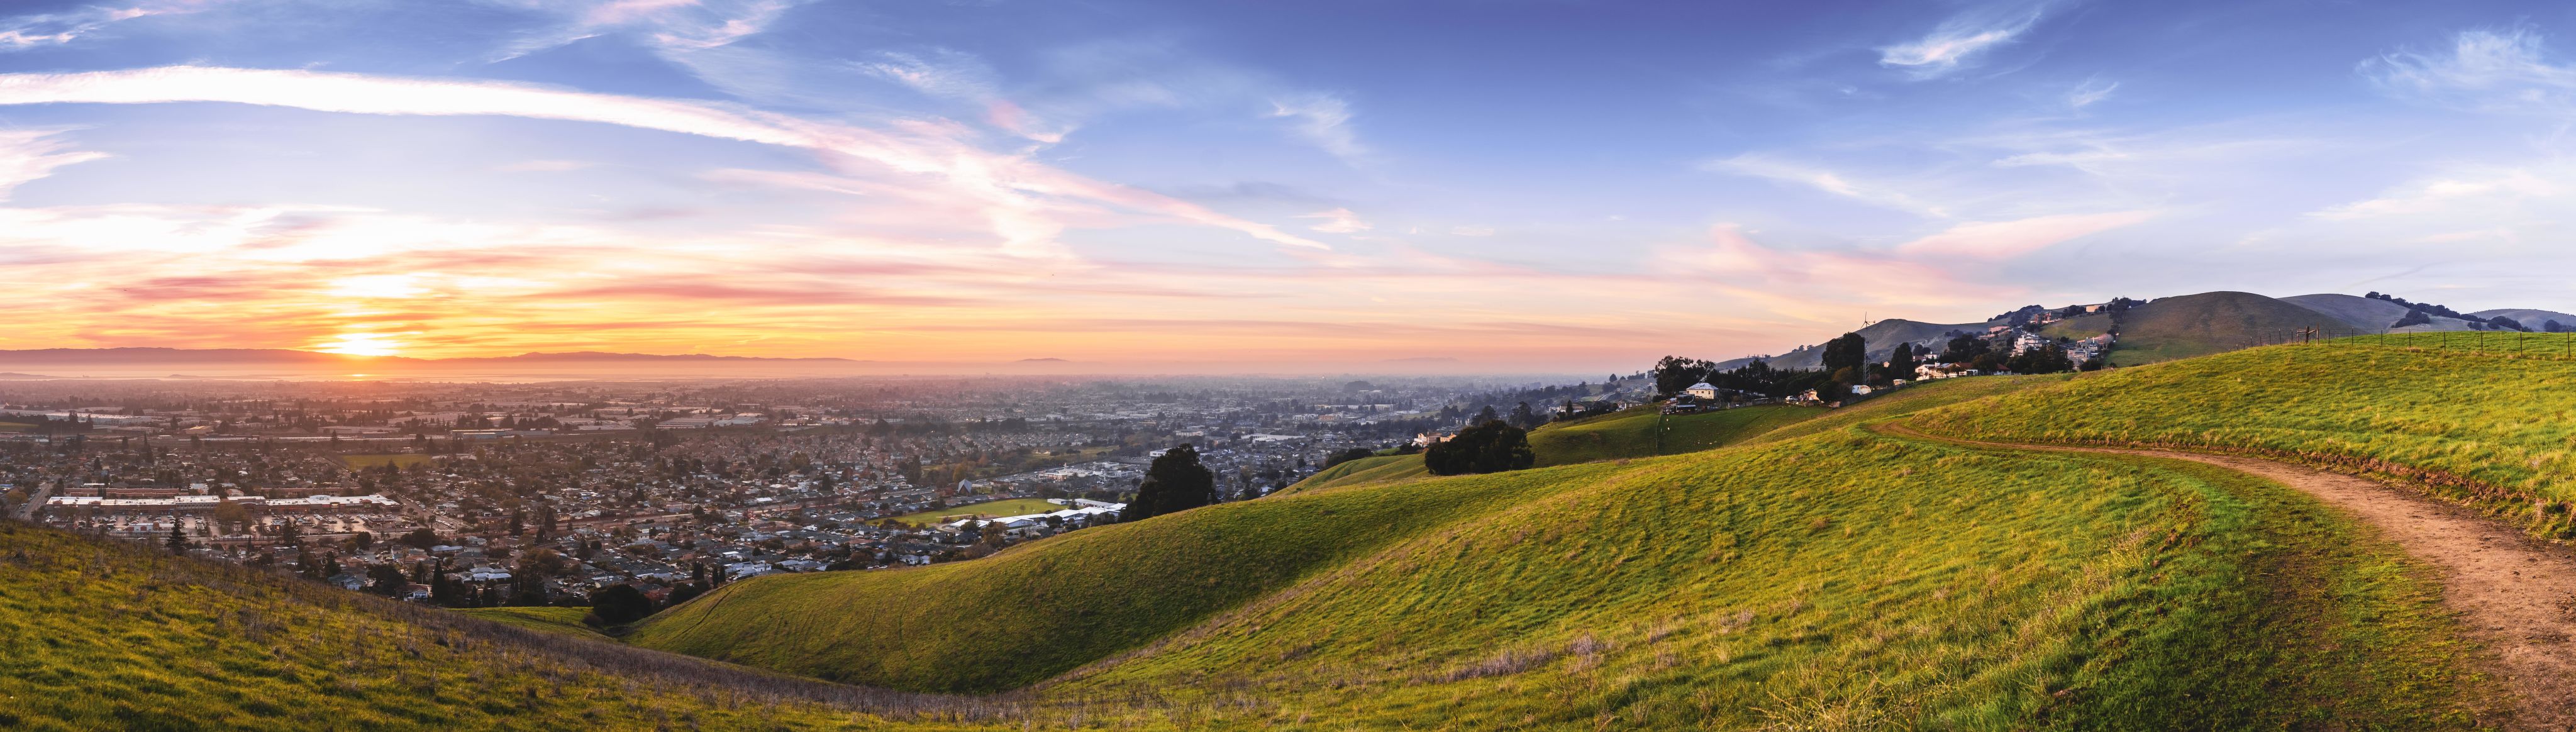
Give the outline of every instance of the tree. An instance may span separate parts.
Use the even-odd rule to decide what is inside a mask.
[[[1123,513],[1122,520],[1135,520],[1173,513],[1214,503],[1216,497],[1213,473],[1201,465],[1194,445],[1184,444],[1166,451],[1152,462],[1139,488],[1137,497]]]
[[[1867,345],[1866,339],[1856,333],[1847,333],[1824,344],[1821,365],[1825,371],[1834,372],[1847,368],[1858,370],[1865,365]]]
[[[1689,386],[1706,379],[1716,365],[1710,362],[1668,355],[1659,361],[1653,371],[1658,398],[1666,398],[1680,393]],[[1483,419],[1475,423],[1481,424]]]
[[[1526,439],[1526,432],[1495,419],[1462,431],[1449,439],[1431,446],[1424,454],[1425,465],[1432,474],[1442,475],[1501,472],[1529,468],[1534,464],[1535,456]]]
[[[1469,423],[1473,425],[1480,425],[1489,422],[1498,421],[1500,417],[1489,404],[1481,410]]]
[[[2028,349],[2010,358],[2005,364],[2007,369],[2017,373],[2053,373],[2073,370],[2074,366],[2068,354],[2061,347],[2051,344],[2040,348]]]
[[[189,543],[182,533],[178,522],[174,520],[170,534],[166,542],[167,546],[173,554],[184,555],[188,549]]]
[[[213,517],[218,526],[222,528],[225,533],[230,533],[233,528],[247,522],[248,518],[247,510],[239,503],[228,500],[219,500],[213,511]]]
[[[409,580],[398,565],[391,563],[371,565],[367,573],[372,582],[369,589],[376,594],[392,597],[400,597],[406,590]]]
[[[1940,357],[1940,362],[1952,364],[1967,364],[1973,362],[1977,357],[1991,353],[1991,346],[1986,340],[1972,335],[1963,334],[1954,337],[1946,343],[1944,351]]]
[[[416,529],[402,537],[399,541],[404,544],[425,550],[438,545],[439,540],[434,531],[425,527]]]
[[[373,535],[369,532],[360,531],[356,533],[352,538],[352,544],[357,550],[364,551],[370,549],[373,543]]]
[[[559,575],[570,568],[570,562],[554,549],[541,547],[520,555],[517,565],[517,572],[522,575],[542,577]]]
[[[639,590],[629,584],[616,584],[603,589],[592,595],[592,613],[605,625],[626,625],[640,620],[652,614],[652,601]]]
[[[508,604],[522,606],[542,606],[550,604],[551,600],[544,578],[533,574],[522,573],[512,576],[513,592]]]
[[[1514,426],[1525,429],[1537,426],[1543,422],[1533,411],[1529,403],[1524,401],[1519,403],[1511,415],[1510,423]]]
[[[1906,379],[1914,379],[1917,363],[1913,343],[1900,343],[1894,348],[1887,365],[1886,376],[1891,379],[1901,378]]]

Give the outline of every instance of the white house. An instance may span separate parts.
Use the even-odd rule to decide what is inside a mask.
[[[1704,381],[1693,384],[1683,390],[1685,394],[1694,398],[1704,400],[1715,400],[1718,395],[1718,388]]]

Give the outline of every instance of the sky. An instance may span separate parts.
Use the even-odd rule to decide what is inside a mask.
[[[1227,2],[831,0],[11,0],[0,12],[0,349],[139,346],[303,349],[434,358],[586,350],[981,364],[1040,358],[1280,372],[1421,365],[1472,372],[1638,370],[1665,353],[1715,359],[1781,352],[1887,317],[1966,323],[2015,308],[2236,289],[2277,296],[2374,290],[2455,307],[2574,310],[2576,5],[2560,2],[1584,2],[1557,0]]]

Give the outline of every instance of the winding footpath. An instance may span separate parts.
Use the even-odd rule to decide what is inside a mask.
[[[2467,510],[2402,489],[2356,477],[2265,459],[2171,451],[1979,442],[1940,437],[1889,424],[1889,430],[1921,438],[2007,449],[2135,455],[2201,462],[2264,478],[2302,491],[2373,526],[2415,558],[2440,571],[2446,604],[2460,613],[2462,624],[2496,653],[2496,673],[2507,681],[2517,696],[2514,729],[2561,731],[2576,730],[2576,558],[2566,548],[2545,544]]]

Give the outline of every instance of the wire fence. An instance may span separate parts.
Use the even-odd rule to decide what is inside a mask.
[[[2576,333],[2537,333],[2507,330],[2406,332],[2344,328],[2309,328],[2285,333],[2271,333],[2258,336],[2252,346],[2305,345],[2331,347],[2376,346],[2437,350],[2516,354],[2529,356],[2576,359]]]

